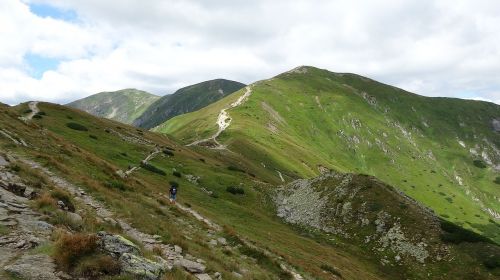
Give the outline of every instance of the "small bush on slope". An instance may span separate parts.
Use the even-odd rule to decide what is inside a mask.
[[[67,270],[74,266],[78,260],[95,252],[98,246],[97,241],[97,236],[77,233],[78,234],[64,234],[60,237],[56,243],[56,250],[54,256],[56,263],[61,267]]]
[[[73,129],[73,130],[82,131],[88,131],[88,128],[83,125],[77,123],[71,122],[66,124],[67,127]]]

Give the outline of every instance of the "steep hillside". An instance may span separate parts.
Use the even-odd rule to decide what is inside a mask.
[[[179,89],[174,93],[170,95],[167,95],[154,102],[151,106],[133,122],[133,125],[144,128],[152,128],[175,116],[195,111],[200,109],[240,89],[246,85],[238,82],[222,79],[217,79],[203,82]]]
[[[496,263],[500,258],[500,247],[491,243],[479,234],[468,232],[452,224],[439,219],[433,212],[402,193],[371,176],[326,171],[323,175],[312,179],[299,179],[277,189],[274,198],[277,208],[277,215],[289,223],[314,230],[318,230],[325,240],[335,243],[339,240],[348,240],[352,244],[358,244],[359,248],[386,266],[403,266],[407,274],[423,278],[441,275],[445,270],[448,278],[469,278],[473,276],[456,267],[474,267],[476,262],[483,262],[483,266]],[[462,252],[458,258],[456,252]],[[455,244],[452,249],[448,244]]]
[[[124,89],[119,91],[109,92],[101,92],[67,104],[68,106],[85,111],[93,115],[115,120],[124,123],[130,124],[138,117],[154,102],[161,97],[146,92],[135,89]]]
[[[500,200],[498,193],[500,170],[500,135],[498,131],[498,121],[500,117],[500,106],[491,103],[447,98],[430,98],[417,95],[357,75],[336,73],[311,67],[300,67],[271,79],[258,82],[199,111],[176,117],[159,126],[154,130],[169,134],[186,144],[215,148],[221,153],[239,155],[241,159],[258,163],[258,168],[273,172],[277,180],[288,181],[301,177],[315,177],[323,170],[328,169],[373,175],[397,188],[432,209],[440,216],[481,233],[500,242],[500,234],[498,223],[500,216]]]
[[[303,185],[316,190],[306,192],[305,200],[294,185],[276,188],[275,184],[279,179],[266,169],[259,169],[244,161],[236,154],[215,150],[185,147],[165,136],[94,116],[68,107],[45,103],[32,102],[14,107],[0,108],[0,278],[55,279],[55,274],[65,278],[114,279],[240,279],[374,279],[490,279],[498,278],[497,248],[487,240],[453,226],[447,231],[436,226],[436,218],[395,194],[390,187],[365,176],[334,174],[321,177]],[[428,245],[417,245],[418,252],[443,252],[441,260],[434,256],[407,263],[416,256],[400,253],[401,263],[392,252],[393,241],[403,247],[421,241]],[[366,245],[354,236],[375,236],[372,229],[380,227],[389,240],[388,250],[380,251],[371,242]],[[323,212],[325,224],[315,230],[314,224],[298,224],[287,218],[302,215],[314,217],[316,209]],[[170,204],[167,196],[169,182],[179,183],[178,204]],[[334,217],[334,210],[322,207],[330,203],[342,206],[342,223],[325,219]],[[401,221],[400,229],[409,242],[403,242],[397,230],[384,230],[394,228],[398,217]],[[369,221],[366,228],[356,229],[358,217]],[[297,202],[306,204],[308,213],[295,206]],[[429,230],[418,230],[419,235],[408,237],[419,226]],[[436,235],[447,235],[450,230],[452,238],[437,239]],[[311,198],[318,202],[317,207],[307,206]],[[329,226],[342,229],[332,235]],[[276,211],[283,213],[282,220],[276,216]],[[362,212],[364,201],[368,212]],[[408,206],[397,214],[397,208]],[[352,239],[342,232],[352,233]]]

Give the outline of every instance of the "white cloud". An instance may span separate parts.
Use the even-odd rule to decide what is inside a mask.
[[[208,79],[221,77],[247,82],[270,77],[299,65],[312,65],[339,72],[354,72],[422,94],[432,96],[476,97],[500,103],[500,3],[485,0],[467,1],[391,1],[303,0],[209,1],[123,0],[119,2],[99,0],[2,0],[0,6],[0,101],[10,103],[36,99],[58,102],[65,102],[101,91],[134,87],[160,94],[169,93],[182,86]],[[29,65],[23,59],[27,52],[62,60],[57,69],[45,72],[40,79],[30,77]],[[70,22],[37,16],[30,11],[29,3],[47,4],[76,12],[78,19]]]

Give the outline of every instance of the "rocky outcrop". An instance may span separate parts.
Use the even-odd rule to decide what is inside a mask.
[[[367,246],[380,257],[382,262],[402,262],[411,263],[415,261],[423,264],[431,259],[442,259],[446,253],[446,247],[439,242],[440,227],[437,219],[429,210],[393,188],[369,176],[328,172],[316,178],[310,179],[300,179],[279,188],[274,197],[278,216],[290,223],[310,227],[341,236],[358,242]]]
[[[18,259],[12,264],[4,267],[5,271],[6,271],[15,277],[22,279],[33,280],[60,280],[60,278],[56,276],[55,271],[55,265],[53,261],[49,256],[41,254],[33,255],[26,254],[22,256]]]
[[[134,254],[128,253],[123,253],[119,259],[123,272],[132,275],[137,279],[154,280],[160,279],[161,275],[167,270],[166,266],[160,262],[155,262]]]
[[[493,131],[498,132],[500,133],[500,118],[496,118],[492,120],[491,123],[493,130]]]

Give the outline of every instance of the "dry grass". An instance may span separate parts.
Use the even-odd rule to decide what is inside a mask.
[[[60,236],[56,243],[56,250],[54,256],[56,263],[63,269],[67,270],[75,265],[78,260],[91,254],[95,252],[98,246],[97,241],[97,236],[93,235],[81,234],[71,234],[65,233]]]
[[[47,210],[45,211],[50,211],[56,208],[57,208],[57,202],[49,193],[45,192],[46,193],[41,194],[34,202],[36,208],[42,210],[42,211]]]

